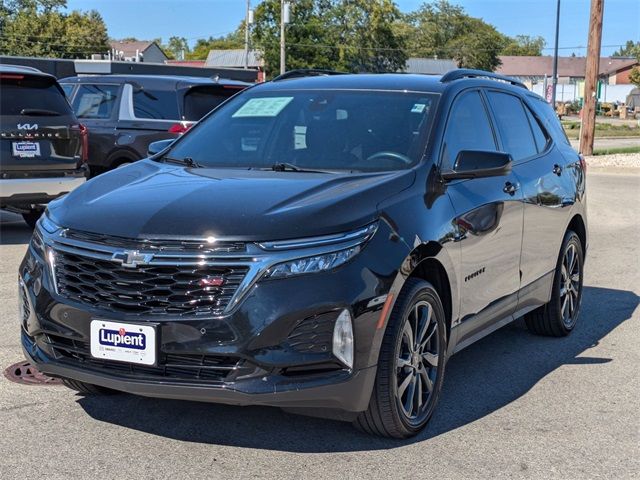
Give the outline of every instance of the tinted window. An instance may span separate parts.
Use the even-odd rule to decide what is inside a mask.
[[[70,98],[73,91],[73,89],[75,85],[73,84],[60,84],[67,98]]]
[[[538,121],[527,107],[525,105],[525,110],[533,133],[537,149],[539,153],[544,150],[547,142],[547,138]]]
[[[426,138],[437,96],[428,94],[330,90],[326,91],[306,90],[265,92],[255,89],[236,96],[178,141],[168,154],[172,158],[190,157],[204,166],[268,168],[277,163],[288,162],[303,168],[339,170],[378,171],[404,169],[418,162],[424,151]]]
[[[455,101],[449,117],[445,133],[442,163],[442,170],[451,170],[460,151],[467,150],[497,151],[492,129],[483,103],[479,93],[475,91],[465,93]]]
[[[537,149],[524,107],[518,97],[508,94],[491,91],[488,94],[488,98],[496,119],[497,126],[500,132],[503,148],[509,153],[515,161],[536,155]]]
[[[553,135],[555,139],[564,141],[566,144],[570,144],[565,132],[556,114],[548,103],[541,98],[530,96],[530,103],[534,111],[542,121],[545,129]]]
[[[29,114],[29,110],[40,110],[40,115],[45,111],[49,111],[53,115],[71,115],[71,109],[64,95],[57,86],[54,80],[47,77],[34,77],[18,75],[5,75],[0,80],[0,115],[16,116]]]
[[[80,84],[72,104],[75,113],[78,118],[90,118],[101,119],[110,118],[118,99],[119,86],[115,85],[85,84]]]
[[[180,116],[178,112],[177,98],[177,94],[175,90],[157,90],[145,88],[136,88],[134,85],[133,92],[133,100],[134,116],[138,118],[179,120]]]
[[[199,120],[205,115],[231,96],[240,90],[235,88],[213,87],[197,87],[191,88],[185,95],[184,102],[184,119],[195,121]]]

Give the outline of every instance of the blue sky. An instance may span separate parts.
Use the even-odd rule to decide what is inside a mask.
[[[95,9],[101,13],[107,25],[110,36],[119,38],[135,36],[140,39],[150,39],[160,37],[166,40],[173,35],[185,37],[192,43],[198,38],[222,35],[234,30],[244,17],[246,0],[68,0],[68,8],[83,10]],[[547,44],[546,54],[552,54],[556,0],[455,0],[451,2],[463,6],[470,15],[482,18],[503,33],[512,36],[522,34],[545,37]],[[628,39],[640,40],[640,0],[605,0],[605,7],[602,46],[602,55],[609,55]],[[584,55],[587,49],[565,47],[586,47],[587,38],[590,0],[561,0],[561,26],[559,46],[567,48],[560,51],[562,55]],[[407,12],[417,8],[423,0],[395,0],[401,10]],[[252,6],[260,2],[252,0]]]

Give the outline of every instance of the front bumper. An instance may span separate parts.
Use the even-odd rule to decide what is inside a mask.
[[[251,285],[239,304],[227,314],[209,318],[134,317],[115,311],[101,311],[56,293],[49,268],[32,244],[20,268],[22,316],[22,341],[25,354],[42,372],[52,376],[65,377],[122,391],[148,396],[247,405],[269,405],[290,408],[325,408],[356,412],[367,409],[375,378],[378,353],[385,329],[378,328],[384,298],[397,274],[398,256],[404,255],[399,242],[390,246],[388,230],[374,236],[359,255],[336,270],[276,280],[261,281]],[[150,367],[94,359],[89,352],[91,320],[96,318],[127,323],[152,323],[157,329],[159,363]],[[355,358],[353,369],[346,368],[332,353],[332,330],[337,317],[344,308],[352,312]],[[220,374],[215,373],[216,364],[228,370]]]
[[[172,399],[219,403],[242,406],[255,405],[274,406],[286,408],[324,408],[357,412],[366,410],[375,379],[376,367],[370,367],[347,375],[342,374],[309,380],[283,379],[267,378],[241,382],[232,385],[199,383],[193,383],[132,379],[83,368],[75,367],[48,357],[27,334],[22,332],[22,347],[26,358],[38,367],[40,371],[50,376],[68,378],[120,391],[143,396]]]
[[[69,192],[86,182],[86,172],[83,170],[77,174],[62,177],[42,178],[33,177],[31,178],[18,178],[0,179],[0,202],[3,205],[14,205],[45,203]]]

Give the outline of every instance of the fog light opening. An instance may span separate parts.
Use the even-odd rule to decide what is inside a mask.
[[[339,315],[335,323],[333,334],[333,353],[343,364],[349,368],[353,368],[354,356],[354,347],[352,321],[349,311],[345,309]]]

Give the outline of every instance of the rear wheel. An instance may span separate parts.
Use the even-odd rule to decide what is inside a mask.
[[[80,393],[84,395],[108,395],[112,394],[117,393],[116,391],[103,387],[83,382],[76,380],[63,378],[62,382],[65,386]]]
[[[24,220],[29,226],[31,229],[35,228],[37,222],[42,214],[44,210],[40,208],[36,208],[26,213],[21,213]]]
[[[368,409],[360,414],[354,423],[356,427],[370,434],[399,438],[407,438],[420,432],[428,422],[435,408],[442,386],[446,348],[446,331],[443,307],[437,293],[431,284],[422,280],[413,278],[408,280],[397,300],[390,318],[381,348],[376,379]]]
[[[581,242],[577,234],[572,231],[568,231],[564,240],[554,275],[552,295],[549,303],[525,315],[525,323],[531,332],[539,335],[552,336],[567,336],[574,328],[578,318],[581,301],[583,282],[583,269],[584,255]]]

